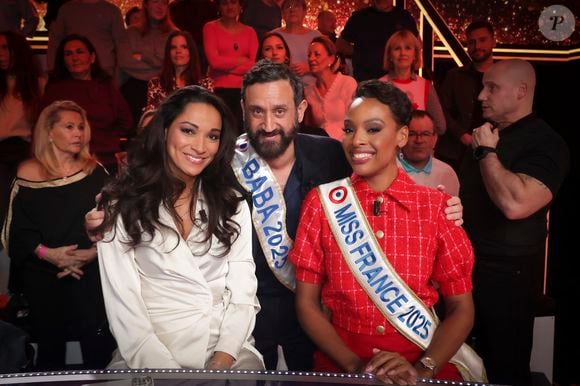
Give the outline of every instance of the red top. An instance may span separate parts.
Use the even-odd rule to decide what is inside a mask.
[[[209,77],[213,79],[216,88],[241,88],[243,76],[254,65],[258,49],[259,44],[255,30],[249,26],[243,25],[241,29],[237,32],[230,32],[221,25],[218,19],[205,24],[203,31],[204,48],[209,65],[208,73]],[[243,64],[239,64],[238,58],[243,57],[248,58]]]
[[[432,281],[437,282],[443,295],[456,295],[470,292],[472,288],[471,274],[474,261],[472,248],[464,230],[445,218],[446,201],[449,196],[435,190],[415,184],[400,168],[398,176],[387,190],[381,193],[375,193],[361,177],[354,175],[351,179],[353,187],[380,246],[399,275],[429,308],[439,299]],[[355,279],[341,254],[325,216],[317,190],[311,190],[302,205],[300,222],[294,246],[289,258],[296,267],[296,280],[309,283],[322,283],[322,301],[332,312],[332,323],[354,333],[376,335],[398,333],[386,320]],[[373,216],[373,203],[381,195],[383,199],[380,216]]]

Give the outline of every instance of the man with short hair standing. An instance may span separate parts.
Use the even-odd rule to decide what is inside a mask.
[[[475,314],[474,347],[484,361],[490,384],[531,385],[530,363],[533,335],[535,303],[541,293],[541,268],[543,264],[547,231],[547,212],[568,171],[569,165],[569,150],[563,139],[546,123],[533,113],[533,103],[536,78],[534,70],[529,62],[518,59],[496,62],[484,73],[482,90],[479,96],[482,106],[483,118],[488,121],[473,131],[472,144],[473,156],[464,158],[460,172],[461,189],[460,194],[465,209],[465,228],[473,245],[476,259],[473,273]]]
[[[484,121],[482,117],[481,104],[478,100],[478,95],[482,88],[483,73],[493,64],[493,50],[496,44],[493,26],[485,20],[479,20],[471,23],[466,29],[466,39],[467,51],[472,61],[470,64],[449,70],[439,90],[439,98],[444,111],[447,124],[447,132],[440,137],[436,147],[436,156],[457,170],[466,151],[471,145],[471,133],[474,128],[480,126]]]

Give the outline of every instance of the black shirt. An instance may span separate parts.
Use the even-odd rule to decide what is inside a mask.
[[[545,242],[547,206],[526,218],[518,220],[508,220],[490,199],[481,176],[479,165],[471,156],[464,157],[460,172],[460,195],[464,208],[464,226],[472,242],[477,256],[523,256],[532,254]],[[508,126],[499,132],[500,138],[497,147],[497,154],[502,166],[514,173],[521,173],[542,181],[555,197],[568,171],[569,165],[569,153],[567,145],[561,137],[542,120],[531,114]]]
[[[407,29],[417,35],[418,33],[415,21],[408,11],[395,8],[388,12],[381,11],[372,6],[354,12],[347,21],[343,31],[342,30],[341,37],[354,45],[354,49],[352,61],[354,74],[354,78],[359,82],[364,80],[373,79],[377,79],[384,74],[383,65],[384,51],[386,43],[392,34],[401,29]]]

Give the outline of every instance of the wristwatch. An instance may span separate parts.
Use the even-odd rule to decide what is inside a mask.
[[[477,146],[473,151],[473,156],[476,161],[479,161],[486,157],[489,153],[496,153],[496,148],[491,147],[487,146]]]
[[[423,356],[419,361],[422,366],[427,369],[431,371],[433,376],[435,375],[436,370],[437,366],[437,362],[432,358],[428,356]]]

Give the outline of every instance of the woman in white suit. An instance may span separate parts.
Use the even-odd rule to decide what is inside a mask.
[[[159,108],[152,121],[128,151],[128,170],[104,188],[101,203],[106,218],[99,228],[105,238],[98,243],[99,260],[108,321],[119,348],[110,367],[151,368],[264,369],[262,357],[253,346],[252,332],[259,306],[256,296],[257,283],[251,248],[251,220],[249,208],[239,192],[230,165],[233,156],[236,131],[231,114],[221,99],[198,86],[189,86],[176,91]]]

